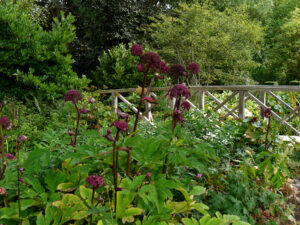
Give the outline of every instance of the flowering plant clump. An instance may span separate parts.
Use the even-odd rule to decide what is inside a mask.
[[[13,155],[9,153],[6,153],[5,156],[9,159],[14,160],[16,157]]]
[[[123,132],[126,132],[128,128],[128,124],[122,121],[116,121],[113,123],[113,127],[114,126],[119,130]]]
[[[199,65],[196,63],[193,63],[189,64],[189,65],[187,69],[190,71],[191,71],[192,74],[197,74],[199,71]]]
[[[184,76],[188,76],[188,74],[185,69],[184,66],[183,66],[180,64],[175,64],[173,65],[172,65],[168,72],[168,74],[170,77],[177,78]]]
[[[186,101],[182,103],[181,106],[183,109],[189,110],[191,108],[191,104],[187,101]]]
[[[92,175],[86,178],[86,182],[89,184],[95,189],[99,188],[101,186],[105,186],[105,183],[103,178],[97,175]]]
[[[175,98],[180,99],[178,98],[185,97],[186,99],[190,98],[191,95],[189,90],[187,86],[184,84],[178,84],[176,85],[169,90],[169,95],[171,98]]]
[[[150,69],[150,68],[155,72],[159,71],[161,67],[161,61],[160,56],[156,53],[152,52],[148,52],[143,55],[142,55],[140,59],[140,63],[143,67],[143,72],[146,69]]]
[[[75,89],[67,91],[64,97],[65,102],[66,101],[70,101],[74,103],[73,104],[77,103],[77,102],[82,100],[82,96],[80,92],[77,90],[73,90]]]
[[[141,56],[143,54],[143,50],[141,46],[137,44],[134,44],[131,48],[131,54],[134,56]]]

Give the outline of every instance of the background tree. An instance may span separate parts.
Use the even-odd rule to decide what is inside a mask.
[[[67,90],[71,88],[80,88],[86,86],[89,81],[85,78],[79,79],[76,74],[72,69],[73,58],[68,53],[68,45],[75,37],[75,28],[72,24],[75,19],[70,15],[66,17],[62,14],[61,21],[55,20],[51,27],[51,30],[47,31],[43,30],[38,21],[33,18],[30,8],[8,1],[0,5],[0,84],[0,92],[4,94],[8,94],[6,90],[10,89],[10,94],[14,96],[23,97],[30,95],[40,96],[49,99],[54,99],[61,96]]]
[[[258,65],[254,60],[253,56],[259,52],[263,34],[263,29],[258,23],[250,20],[246,10],[241,8],[233,10],[229,9],[223,12],[219,11],[209,4],[194,4],[189,6],[184,4],[181,8],[170,15],[163,15],[158,19],[154,19],[154,21],[146,30],[149,45],[158,51],[157,52],[169,62],[176,63],[186,64],[188,60],[197,62],[200,67],[199,75],[197,81],[193,81],[193,84],[207,84],[211,83],[220,84],[238,84],[251,82],[250,69]]]

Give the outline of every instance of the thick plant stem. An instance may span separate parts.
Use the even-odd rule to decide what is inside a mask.
[[[127,164],[127,168],[126,175],[128,178],[130,175],[130,166],[131,152],[131,148],[128,152]]]
[[[268,139],[269,132],[271,125],[271,117],[268,117],[268,123],[266,132],[265,141],[265,149],[267,149]]]
[[[116,212],[117,202],[117,170],[116,166],[117,162],[116,157],[116,141],[117,143],[119,136],[119,132],[121,131],[117,130],[116,138],[115,139],[113,145],[113,170],[114,186],[115,191],[114,196],[114,212]]]
[[[18,176],[17,174],[18,178],[18,205],[19,215],[19,219],[21,216],[21,209],[20,194],[20,182],[21,178],[20,173],[20,159],[19,155],[20,149],[19,142],[17,142],[17,157],[18,167],[17,165],[18,172]]]
[[[136,132],[138,124],[139,116],[141,109],[143,101],[143,99],[145,88],[147,78],[148,68],[147,69],[144,73],[144,78],[142,87],[142,91],[140,96],[140,100],[137,113],[136,114],[136,118],[135,120],[133,132]]]
[[[92,194],[91,205],[92,207],[94,203],[95,190],[94,186],[93,188]],[[90,223],[90,225],[92,225],[93,221],[93,214],[91,214]]]
[[[2,125],[0,125],[0,129],[1,141],[1,152],[2,162],[1,175],[0,179],[1,181],[4,177],[5,169],[6,169],[5,154],[4,139],[3,129]]]
[[[76,103],[74,104],[77,112],[77,121],[75,133],[74,138],[74,147],[76,147],[77,139],[78,132],[79,126],[80,116],[80,112]],[[76,151],[75,149],[74,151]]]

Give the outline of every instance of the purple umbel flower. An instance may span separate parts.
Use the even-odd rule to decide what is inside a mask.
[[[144,67],[140,64],[137,65],[137,70],[140,72],[144,72],[143,68]]]
[[[24,135],[23,135],[18,138],[18,142],[24,142],[28,140],[28,138]]]
[[[183,84],[178,84],[176,85],[169,90],[169,95],[172,99],[172,97],[177,98],[182,97],[189,98],[191,95],[189,90],[188,87],[187,87]]]
[[[81,109],[80,110],[81,115],[82,114],[86,114],[90,112],[90,110],[85,108]]]
[[[24,172],[24,168],[20,167],[19,170],[22,174]]]
[[[181,105],[182,108],[188,110],[191,108],[191,104],[187,101],[184,101]]]
[[[148,177],[149,179],[152,175],[152,173],[148,172],[146,174],[147,179]]]
[[[168,73],[169,69],[169,68],[165,62],[163,61],[161,61],[160,72],[164,74]]]
[[[68,131],[68,135],[71,136],[75,135],[74,134],[74,131],[73,133],[72,129],[69,129]]]
[[[154,71],[159,71],[161,66],[161,60],[159,55],[153,52],[148,52],[141,56],[140,62],[144,69],[145,68],[150,68]]]
[[[193,63],[189,64],[189,65],[187,69],[193,73],[193,74],[197,74],[199,71],[199,65],[196,63]]]
[[[172,65],[168,72],[168,74],[169,76],[174,78],[178,78],[182,76],[186,76],[187,74],[185,69],[182,65],[178,64],[173,64],[175,65]]]
[[[271,109],[272,108],[268,107],[264,109],[263,113],[266,118],[270,118],[271,114]]]
[[[118,109],[117,112],[118,117],[124,119],[128,119],[129,115],[128,114],[123,112]]]
[[[6,117],[1,117],[0,119],[0,123],[4,129],[5,128],[8,127],[10,124],[10,122],[8,118]]]
[[[74,104],[81,100],[82,100],[82,96],[80,92],[77,90],[73,90],[75,89],[71,90],[67,91],[67,92],[64,97],[65,102],[66,101],[70,101],[74,103]]]
[[[9,153],[6,153],[5,156],[9,159],[14,160],[16,157],[13,155]]]
[[[94,104],[96,101],[93,97],[89,100],[89,103]]]
[[[196,177],[196,178],[200,179],[202,176],[201,172],[200,174],[199,172]]]
[[[6,192],[5,188],[1,187],[0,188],[0,195],[5,195],[6,193]]]
[[[92,175],[86,178],[86,182],[92,186],[92,187],[96,189],[100,187],[101,186],[105,186],[105,183],[103,178],[97,175]]]
[[[128,128],[128,124],[122,121],[115,121],[112,125],[114,126],[119,130],[123,132],[127,132],[126,131]]]
[[[141,56],[143,54],[143,50],[141,46],[137,44],[134,44],[131,48],[131,54],[134,56]]]

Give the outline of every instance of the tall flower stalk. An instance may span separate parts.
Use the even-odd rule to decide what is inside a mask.
[[[22,181],[21,174],[22,170],[23,172],[23,168],[20,167],[20,145],[24,142],[28,140],[26,136],[23,135],[19,137],[17,141],[17,173],[18,189],[18,209],[19,219],[21,216],[21,204],[20,197],[21,193],[20,182]]]
[[[92,186],[93,190],[92,191],[91,206],[95,205],[94,204],[94,201],[96,189],[97,189],[101,186],[105,186],[105,183],[103,178],[97,175],[92,175],[88,177],[87,176],[86,181],[87,183]],[[92,225],[93,221],[93,214],[91,214],[90,221],[90,225]]]
[[[8,118],[4,117],[1,117],[0,120],[0,127],[1,145],[1,152],[2,164],[0,176],[0,180],[2,180],[4,178],[4,174],[6,169],[5,150],[5,145],[4,130],[10,129],[12,125]]]

